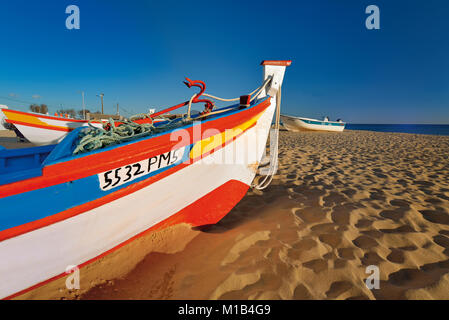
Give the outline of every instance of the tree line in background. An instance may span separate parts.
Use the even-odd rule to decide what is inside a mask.
[[[49,113],[48,112],[48,106],[46,104],[36,105],[38,104],[33,104],[31,105],[30,106],[30,110],[33,112],[45,114]]]
[[[72,108],[68,109],[65,109],[61,108],[56,111],[56,112],[59,116],[61,113],[64,117],[67,113],[67,115],[75,119],[77,115],[81,118],[84,118],[83,110],[76,110]],[[34,104],[30,105],[30,110],[33,112],[44,114],[48,114],[48,107],[46,104],[36,105],[38,104]],[[84,113],[98,114],[102,113],[99,111],[93,112],[89,111],[91,110],[85,109]]]

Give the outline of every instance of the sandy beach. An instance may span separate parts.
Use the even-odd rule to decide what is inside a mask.
[[[0,1],[3,48],[0,55],[0,300],[69,300],[73,302],[105,300],[118,306],[120,300],[143,300],[144,308],[151,304],[150,317],[160,313],[169,318],[255,317],[278,318],[284,311],[298,318],[305,313],[301,305],[349,300],[413,300],[449,300],[449,18],[449,0],[421,1],[172,1]]]
[[[26,142],[19,142],[19,141],[16,135],[13,131],[7,130],[0,130],[0,146],[2,146],[8,149],[24,148],[34,146],[30,143]]]
[[[292,133],[283,131],[281,135],[280,169],[272,185],[264,192],[249,191],[245,198],[217,225],[190,232],[193,239],[175,253],[160,252],[148,254],[126,277],[99,286],[82,295],[82,299],[449,299],[449,137],[406,134],[365,132],[323,133]],[[364,282],[368,275],[365,271],[367,265],[378,265],[380,270],[380,289],[368,290]]]
[[[309,132],[297,133],[282,131],[280,139],[280,166],[271,186],[263,191],[249,191],[239,204],[217,225],[193,229],[186,225],[181,225],[146,235],[81,270],[81,290],[66,291],[64,277],[18,298],[85,299],[449,299],[449,137],[439,136],[361,131],[346,131],[342,133]],[[370,275],[365,271],[368,265],[378,266],[380,273],[380,288],[371,290],[366,287],[365,280]]]

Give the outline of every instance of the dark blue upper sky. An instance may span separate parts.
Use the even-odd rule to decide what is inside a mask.
[[[299,116],[340,118],[355,123],[449,123],[449,1],[374,0],[268,1],[182,1],[40,0],[17,0],[0,2],[0,103],[24,111],[31,102],[48,104],[52,113],[61,106],[81,108],[81,90],[85,90],[87,108],[99,111],[100,100],[95,95],[101,92],[105,93],[105,112],[114,112],[117,101],[126,115],[147,111],[148,107],[170,106],[189,98],[193,92],[180,83],[185,76],[206,81],[208,93],[226,97],[236,97],[251,91],[260,84],[262,71],[259,62],[264,59],[293,59],[293,64],[287,71],[283,89],[283,112]],[[81,30],[67,30],[65,8],[71,4],[79,5],[81,13]],[[380,9],[380,30],[366,30],[365,25],[365,7],[375,3]]]

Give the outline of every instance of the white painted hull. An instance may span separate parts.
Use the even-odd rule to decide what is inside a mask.
[[[41,122],[48,126],[46,127],[38,127],[30,125],[26,125],[17,123],[14,123],[14,125],[21,134],[30,142],[35,145],[40,146],[46,145],[55,144],[59,143],[69,133],[68,129],[72,130],[82,126],[89,126],[88,122],[65,120],[61,118],[50,119],[48,116],[42,118],[35,114],[36,119]],[[103,124],[99,122],[91,122],[91,125],[95,127],[102,128]],[[56,127],[62,128],[66,130],[59,130],[54,128]],[[162,120],[156,119],[154,122],[164,121]],[[107,118],[104,122],[108,122]]]
[[[322,121],[314,119],[302,118],[281,115],[281,120],[285,128],[290,131],[325,131],[342,132],[345,127],[345,123],[326,121]],[[318,122],[322,124],[307,123],[310,122]]]
[[[63,139],[64,139],[68,132],[63,131],[32,127],[27,125],[13,124],[17,129],[28,141],[37,146],[55,144],[59,143]],[[79,123],[75,126],[73,126],[74,128],[82,126],[86,126],[86,124]],[[101,128],[103,124],[92,124],[95,126]]]
[[[186,167],[140,190],[84,213],[39,229],[0,242],[0,257],[9,257],[5,259],[0,259],[0,297],[6,297],[65,272],[68,265],[80,265],[92,259],[166,219],[230,180],[237,180],[249,186],[254,178],[255,172],[247,163],[259,162],[263,154],[277,99],[273,98],[271,105],[265,111],[255,126],[246,131],[233,142],[218,150],[201,161]],[[256,152],[250,153],[251,158],[244,162],[235,164],[215,164],[205,161],[223,157],[223,154],[235,150],[248,150],[248,146],[257,145]],[[54,139],[60,139],[55,135]]]

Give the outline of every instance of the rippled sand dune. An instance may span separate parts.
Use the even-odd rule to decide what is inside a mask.
[[[170,237],[159,237],[157,246],[151,245],[151,238],[123,248],[108,262],[101,260],[93,266],[96,270],[95,279],[83,282],[83,268],[81,272],[82,294],[74,292],[66,294],[61,280],[58,298],[107,299],[449,299],[449,137],[406,134],[351,131],[340,133],[294,133],[282,131],[280,146],[280,167],[271,186],[263,192],[249,191],[243,200],[217,225],[192,230],[186,226],[172,232]],[[380,288],[371,290],[366,287],[365,280],[370,275],[365,271],[368,265],[378,265],[380,273]],[[119,268],[122,264],[127,266],[115,280],[110,270]],[[34,297],[45,297],[51,290],[45,291]],[[165,238],[170,243],[162,244]]]

